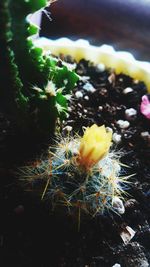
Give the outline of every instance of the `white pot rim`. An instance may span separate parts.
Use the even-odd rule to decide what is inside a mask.
[[[78,61],[83,58],[91,61],[96,64],[103,63],[106,67],[114,69],[117,74],[122,73],[128,75],[137,80],[145,82],[149,92],[150,92],[150,62],[140,61],[136,60],[132,54],[128,52],[122,51],[116,51],[113,47],[109,45],[95,46],[91,45],[88,41],[82,39],[76,40],[78,41],[73,41],[67,38],[60,38],[56,40],[47,39],[42,37],[35,40],[34,44],[39,47],[42,47],[45,52],[49,52],[53,54],[58,55],[62,53],[66,55],[70,55]]]

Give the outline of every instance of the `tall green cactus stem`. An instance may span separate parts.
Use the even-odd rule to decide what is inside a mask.
[[[52,59],[49,55],[44,55],[42,49],[34,46],[32,39],[32,35],[38,33],[38,29],[39,28],[27,21],[27,15],[32,13],[46,6],[48,2],[47,0],[1,0],[0,23],[1,21],[0,36],[1,45],[0,48],[0,57],[1,55],[0,67],[0,92],[1,98],[3,102],[8,103],[9,109],[14,110],[17,103],[19,118],[19,123],[21,123],[24,128],[41,132],[53,131],[57,117],[63,118],[67,109],[67,99],[65,95],[68,95],[78,78],[74,72],[68,70],[66,66],[59,67],[57,64],[57,60]],[[48,93],[45,89],[50,80],[52,80],[55,87],[55,94]]]
[[[45,6],[47,2],[46,0],[37,1],[31,0],[27,1],[23,0],[16,1],[10,0],[9,3],[9,7],[11,16],[13,37],[12,42],[12,47],[14,51],[15,55],[16,62],[19,68],[21,78],[23,81],[24,85],[35,84],[38,80],[42,83],[44,79],[46,83],[46,79],[48,77],[48,73],[43,73],[44,65],[45,61],[42,57],[42,49],[36,49],[30,40],[29,42],[29,36],[37,32],[38,32],[38,28],[34,27],[34,31],[31,31],[32,25],[30,25],[26,18],[29,13],[32,13]],[[47,77],[44,78],[45,74]]]
[[[0,19],[1,23],[0,32],[0,89],[1,105],[7,105],[8,102],[9,107],[14,108],[14,100],[18,98],[19,98],[21,104],[24,108],[25,109],[26,108],[27,100],[22,94],[22,89],[23,85],[21,80],[19,76],[18,67],[15,62],[15,58],[13,50],[11,48],[12,37],[13,35],[11,29],[11,19],[9,9],[9,1],[2,0],[0,4]]]

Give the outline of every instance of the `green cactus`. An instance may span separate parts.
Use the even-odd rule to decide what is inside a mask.
[[[85,133],[82,138],[78,136],[72,137],[69,135],[63,139],[62,136],[55,147],[50,147],[49,152],[49,156],[45,159],[37,160],[29,166],[22,167],[20,170],[20,177],[26,187],[40,195],[43,200],[50,201],[52,207],[66,207],[69,213],[78,213],[79,217],[81,211],[94,216],[112,211],[122,214],[124,213],[123,199],[129,182],[127,177],[124,176],[124,170],[122,169],[122,165],[119,161],[121,154],[120,152],[112,151],[106,153],[107,140],[107,135],[103,136],[98,143],[93,142],[92,147],[86,140]],[[88,150],[84,158],[84,165],[81,158],[82,142],[84,146],[84,150]],[[91,131],[89,138],[91,139],[91,135],[96,139],[94,135],[94,126],[90,127]],[[101,158],[93,161],[93,156],[101,155],[105,152]],[[101,151],[97,150],[99,144],[102,149]],[[97,128],[99,134],[102,128],[102,127]]]
[[[14,113],[17,118],[19,125],[23,130],[38,133],[48,133],[53,132],[56,120],[59,116],[60,119],[64,118],[67,110],[67,101],[68,95],[78,79],[78,78],[74,71],[70,71],[66,66],[58,66],[58,61],[49,55],[44,55],[43,50],[40,48],[35,46],[32,40],[32,35],[38,33],[38,28],[27,20],[27,15],[45,7],[48,2],[47,0],[1,0],[0,9],[0,21],[1,25],[0,32],[0,43],[1,41],[0,52],[1,57],[0,64],[0,90],[1,102],[7,106],[7,110]],[[55,92],[51,93],[49,87],[49,93],[46,89],[48,84],[55,88]]]

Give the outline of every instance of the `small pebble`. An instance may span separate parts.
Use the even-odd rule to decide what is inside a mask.
[[[146,132],[141,132],[141,136],[143,139],[143,140],[147,142],[147,146],[150,147],[150,134],[147,130]]]
[[[147,139],[150,135],[148,131],[144,131],[146,132],[141,132],[141,136],[144,140],[148,140]]]
[[[82,98],[83,97],[83,93],[81,91],[77,91],[75,94],[76,98]]]
[[[82,118],[82,113],[80,112],[78,112],[78,117],[81,118]]]
[[[120,214],[124,214],[125,210],[125,208],[123,204],[123,202],[119,197],[115,196],[113,199],[112,205],[115,210]]]
[[[84,109],[84,113],[88,113],[88,110],[86,109]]]
[[[69,126],[69,125],[65,127],[64,126],[64,130],[68,131],[66,132],[71,132],[73,128],[71,127],[73,126]]]
[[[131,87],[128,87],[123,90],[123,94],[127,94],[134,91],[133,90]]]
[[[109,83],[113,85],[114,86],[116,81],[116,77],[115,73],[112,72],[110,76],[108,78]]]
[[[104,110],[103,109],[103,106],[99,106],[98,109],[100,111]]]
[[[96,67],[96,71],[99,73],[101,73],[101,72],[105,71],[106,68],[104,64],[103,63],[99,63]]]
[[[89,97],[87,95],[83,98],[88,101],[89,99]]]
[[[82,105],[79,103],[76,105],[81,109],[82,109]]]
[[[125,204],[125,208],[129,209],[133,208],[138,205],[138,202],[134,199],[130,199],[126,201]]]
[[[127,120],[132,120],[136,118],[137,112],[134,108],[130,108],[125,110],[125,115]]]
[[[135,81],[134,79],[134,84],[138,84],[139,82],[140,81],[136,79]]]
[[[108,90],[106,88],[102,88],[99,92],[100,95],[106,97],[108,96]]]
[[[113,133],[113,129],[109,127],[106,127],[106,131],[109,132]]]
[[[121,233],[120,231],[120,236],[123,241],[125,245],[127,245],[135,235],[136,233],[130,226],[126,226],[125,228],[124,223],[121,228],[122,228]]]
[[[80,79],[81,81],[86,82],[91,78],[88,76],[81,76]]]
[[[112,137],[112,140],[117,144],[119,144],[121,142],[122,138],[120,134],[114,133]]]
[[[129,127],[130,125],[131,124],[127,121],[122,120],[118,120],[117,123],[117,124],[121,129],[125,129]]]
[[[94,93],[95,91],[95,89],[91,83],[87,82],[83,87],[84,90],[88,92]]]
[[[117,263],[112,266],[113,267],[121,267],[121,265]]]

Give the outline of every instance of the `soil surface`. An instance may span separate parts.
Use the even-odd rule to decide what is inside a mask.
[[[0,239],[0,248],[2,252],[0,259],[0,266],[5,267],[101,267],[148,267],[150,262],[150,121],[143,116],[140,112],[141,95],[147,94],[147,90],[143,82],[140,82],[122,74],[118,75],[112,70],[106,70],[102,64],[95,66],[90,62],[82,60],[76,65],[76,71],[82,77],[77,85],[69,102],[69,113],[67,119],[63,123],[61,132],[65,135],[67,131],[82,133],[84,127],[90,126],[94,123],[100,125],[104,124],[113,130],[113,141],[115,149],[122,151],[122,163],[128,165],[126,171],[128,175],[136,174],[130,178],[131,183],[128,190],[128,196],[125,201],[125,214],[121,216],[114,214],[110,216],[106,215],[93,218],[83,217],[81,222],[80,231],[78,232],[76,221],[72,218],[49,210],[47,203],[43,203],[31,193],[24,192],[17,180],[14,170],[20,164],[32,157],[35,157],[36,153],[30,145],[30,152],[24,154],[25,145],[25,140],[16,141],[14,125],[9,117],[0,112],[0,145],[1,153],[0,157],[1,161],[0,167],[1,185],[0,194],[1,216]],[[69,56],[64,59],[71,64],[75,62]],[[133,237],[129,238],[131,233],[127,227],[128,226],[134,231]],[[123,239],[122,236],[127,236],[126,243]],[[29,145],[27,145],[26,151],[28,151]]]

